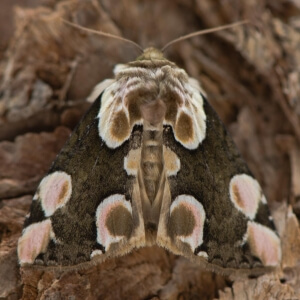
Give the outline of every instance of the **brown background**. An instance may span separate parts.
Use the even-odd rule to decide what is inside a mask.
[[[300,215],[300,38],[300,6],[298,1],[247,0],[243,1],[232,0],[218,1],[204,0],[108,1],[2,0],[0,4],[0,227],[0,299],[50,299],[64,299],[73,295],[75,299],[296,299],[300,296],[300,233],[297,219]],[[112,76],[112,69],[115,64],[133,60],[139,53],[134,47],[111,39],[88,34],[62,24],[59,18],[64,18],[83,26],[116,34],[133,40],[143,47],[154,46],[159,48],[171,40],[194,31],[248,19],[251,23],[236,28],[198,37],[175,44],[166,52],[166,56],[200,81],[211,103],[229,130],[252,171],[262,185],[269,202],[282,240],[283,250],[283,262],[279,272],[252,279],[233,280],[201,270],[184,259],[173,255],[162,249],[141,249],[127,256],[109,261],[92,269],[58,273],[33,270],[24,272],[21,279],[16,256],[16,244],[35,189],[73,128],[89,105],[85,100],[96,83]]]

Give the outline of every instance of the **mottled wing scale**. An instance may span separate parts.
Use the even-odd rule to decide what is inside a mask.
[[[30,214],[26,220],[23,234],[19,241],[18,252],[21,265],[39,264],[44,265],[62,265],[75,266],[81,263],[100,261],[111,256],[123,255],[135,248],[156,244],[194,261],[211,270],[224,272],[231,269],[260,270],[278,265],[281,258],[280,241],[275,230],[263,192],[239,154],[218,117],[208,103],[198,83],[173,63],[165,59],[157,49],[146,49],[143,55],[135,61],[124,65],[118,65],[115,70],[115,79],[100,85],[93,94],[99,96],[89,111],[79,124],[52,166],[48,174],[42,181],[34,197]]]
[[[200,145],[192,151],[183,146],[180,141],[176,141],[170,128],[165,128],[164,144],[177,154],[181,164],[181,170],[177,175],[169,177],[169,183],[172,202],[170,211],[167,218],[159,224],[165,226],[161,240],[162,245],[167,244],[180,250],[179,253],[197,261],[195,256],[204,257],[202,261],[209,269],[217,270],[221,268],[236,269],[252,269],[278,265],[281,258],[280,241],[276,233],[269,211],[265,197],[258,183],[253,177],[218,117],[203,96],[204,102],[203,108],[207,117],[206,128],[206,137]]]
[[[131,139],[126,141],[119,149],[110,149],[99,136],[98,127],[99,123],[98,116],[101,104],[101,97],[99,97],[74,131],[50,169],[48,174],[42,181],[33,199],[30,213],[25,222],[23,234],[19,241],[18,253],[21,264],[62,265],[75,265],[89,261],[97,254],[103,254],[103,258],[97,257],[101,260],[105,258],[107,252],[113,255],[121,255],[130,251],[134,248],[145,245],[145,240],[143,230],[143,221],[135,214],[137,210],[132,210],[132,201],[130,194],[130,189],[132,178],[128,177],[124,169],[124,159],[133,143],[136,148],[140,143],[141,130],[133,130]]]

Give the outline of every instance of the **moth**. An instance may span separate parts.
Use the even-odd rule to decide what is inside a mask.
[[[135,61],[117,65],[114,70],[114,79],[104,81],[93,91],[97,99],[79,123],[52,165],[48,173],[42,180],[33,198],[30,214],[26,218],[23,231],[18,243],[18,256],[21,267],[36,265],[43,267],[54,266],[76,267],[101,262],[108,258],[124,255],[140,247],[158,245],[178,255],[182,255],[206,269],[226,274],[238,270],[254,273],[260,273],[277,266],[281,259],[280,240],[276,232],[263,191],[243,160],[221,121],[207,101],[199,83],[174,63],[166,59],[161,51],[153,48],[147,48]]]

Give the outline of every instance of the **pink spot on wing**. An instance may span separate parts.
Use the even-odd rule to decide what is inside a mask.
[[[260,186],[257,181],[250,176],[245,174],[236,175],[231,179],[230,184],[230,196],[231,200],[237,209],[244,213],[248,217],[252,220],[255,218],[260,201],[262,201],[262,203],[265,198],[262,194]]]
[[[247,240],[250,246],[251,252],[260,259],[265,266],[275,266],[279,264],[281,260],[281,251],[280,240],[274,231],[273,231],[267,227],[262,225],[255,222],[250,222],[249,220],[247,230]]]
[[[125,196],[120,194],[115,194],[108,197],[101,202],[98,207],[96,213],[97,240],[98,243],[104,246],[106,251],[108,250],[111,243],[117,242],[121,240],[124,236],[115,236],[111,235],[106,225],[106,221],[108,216],[116,206],[124,206],[132,215],[132,210],[131,205],[128,200],[126,202]]]
[[[41,253],[45,252],[47,248],[48,244],[50,240],[50,236],[54,234],[53,233],[50,219],[37,223],[31,225],[24,229],[23,233],[18,242],[18,255],[20,264],[26,264],[24,263],[32,264],[37,256]]]
[[[180,236],[179,239],[183,242],[188,243],[191,247],[192,251],[193,251],[199,246],[203,243],[203,236],[204,222],[206,217],[204,209],[201,203],[198,201],[193,197],[189,195],[179,195],[174,201],[171,206],[170,211],[171,215],[174,209],[179,206],[183,206],[187,209],[193,214],[195,222],[195,224],[193,232],[188,236]]]
[[[39,196],[41,200],[42,207],[45,213],[45,216],[48,217],[52,215],[57,209],[63,207],[69,200],[71,196],[72,188],[71,180],[71,176],[64,172],[58,172],[60,171],[47,175],[41,182],[39,188]]]

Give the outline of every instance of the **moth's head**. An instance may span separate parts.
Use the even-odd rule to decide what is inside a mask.
[[[153,47],[150,47],[143,50],[143,54],[139,56],[136,60],[150,60],[154,59],[159,60],[166,60],[166,58],[164,56],[162,51],[157,49]]]

